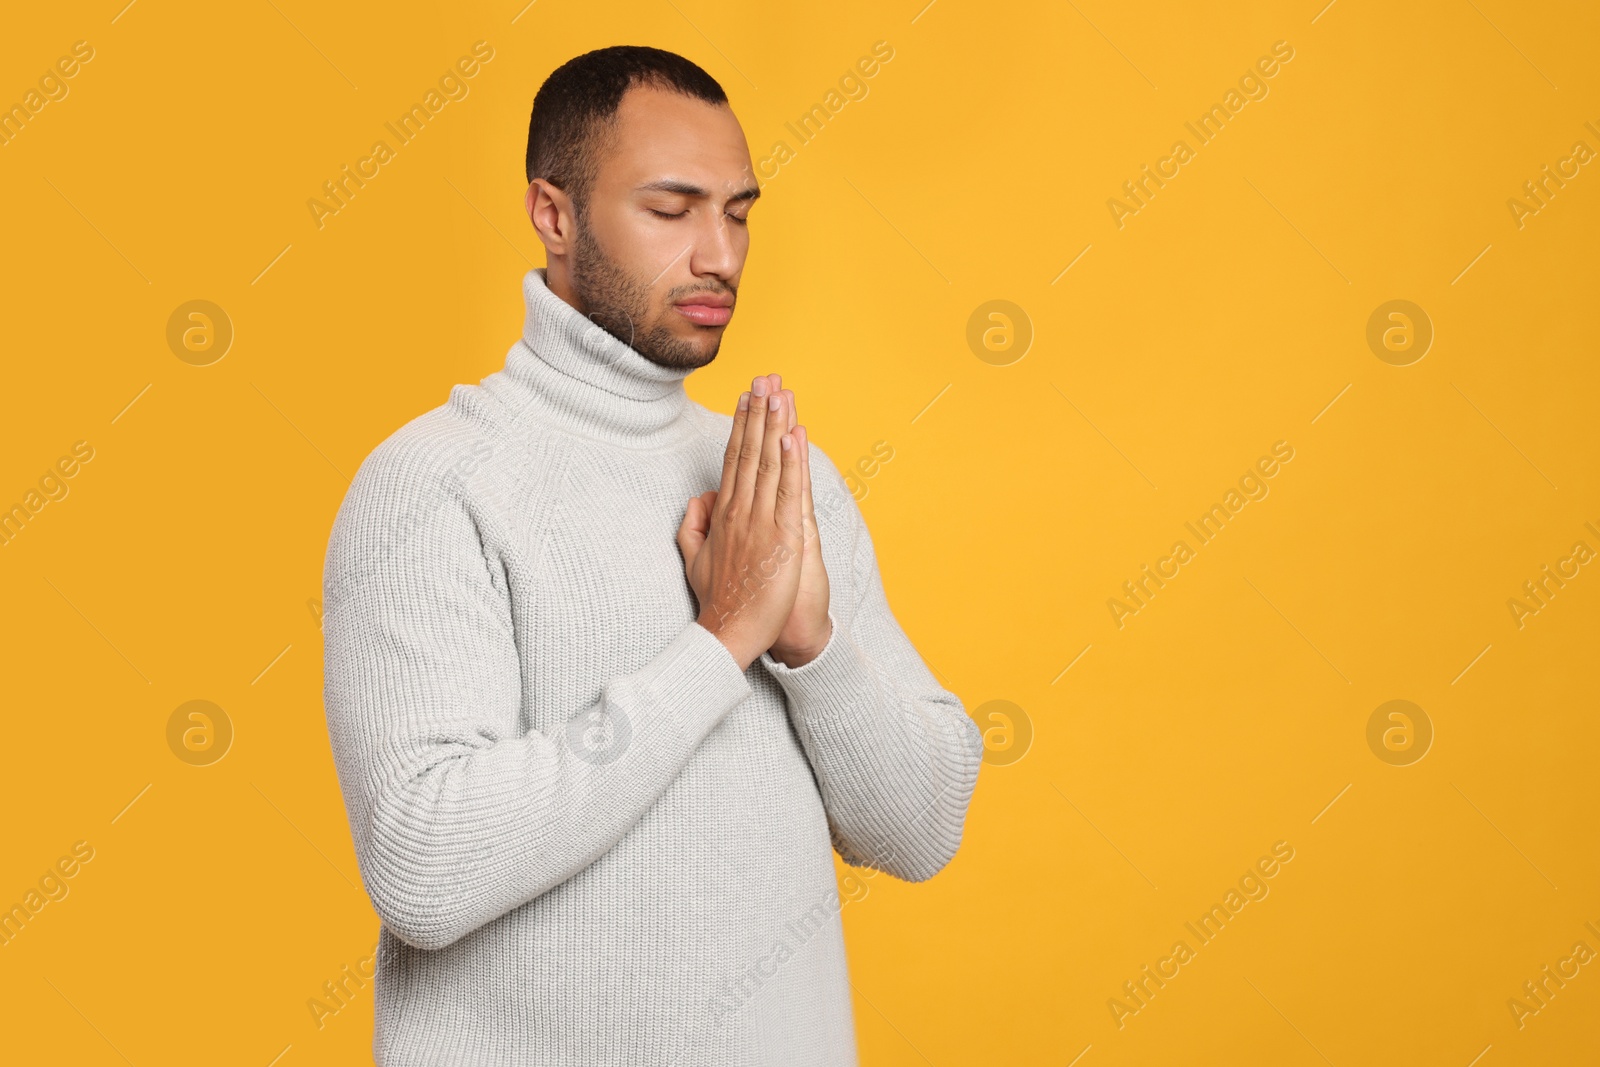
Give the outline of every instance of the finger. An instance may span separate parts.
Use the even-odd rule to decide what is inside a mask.
[[[804,426],[797,426],[795,432],[796,443],[800,452],[801,474],[801,509],[803,529],[808,542],[816,540],[819,535],[813,504],[808,431]]]
[[[782,387],[782,375],[775,372],[764,376],[769,380],[769,393],[780,395],[783,399],[786,412],[790,410],[790,395],[792,391]],[[785,430],[792,430],[793,422],[792,418],[785,421]]]
[[[790,429],[800,453],[799,458],[802,466],[801,483],[801,501],[802,529],[807,542],[814,540],[817,534],[815,522],[809,461],[809,436],[799,424],[797,409],[797,403],[793,390],[785,390],[789,398],[791,419]]]
[[[753,380],[748,411],[736,466],[734,484],[721,494],[727,498],[722,510],[739,508],[748,513],[754,499],[765,434],[770,417],[768,393],[769,381],[764,375]]]
[[[750,399],[750,393],[744,392],[738,399],[729,438],[725,451],[722,475],[717,500],[719,504],[731,498],[731,490],[736,480],[737,467],[747,419]],[[710,515],[714,521],[720,519],[725,506],[720,507],[714,504]]]
[[[752,514],[768,518],[773,515],[781,475],[784,450],[782,440],[787,434],[787,415],[786,404],[781,394],[775,393],[768,397],[766,428],[752,506]]]
[[[774,502],[774,518],[781,529],[796,534],[802,534],[803,530],[800,506],[801,502],[804,461],[804,444],[794,432],[780,435],[783,445],[781,453],[781,466]]]
[[[683,555],[686,565],[691,563],[706,540],[709,518],[707,503],[703,494],[689,499],[684,517],[677,532],[677,542]]]

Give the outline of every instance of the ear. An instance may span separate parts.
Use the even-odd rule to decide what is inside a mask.
[[[575,216],[570,197],[563,191],[546,180],[535,178],[530,184],[526,193],[525,206],[534,227],[549,256],[562,256],[568,253],[575,235]]]

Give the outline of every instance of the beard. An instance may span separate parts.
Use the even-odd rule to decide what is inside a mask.
[[[573,246],[572,286],[590,321],[615,339],[660,367],[696,369],[713,361],[720,347],[720,334],[708,351],[692,341],[675,336],[663,318],[665,313],[651,306],[650,284],[628,274],[623,266],[608,256],[594,239],[586,220],[580,218]],[[694,291],[706,291],[698,286],[669,292],[667,302]]]

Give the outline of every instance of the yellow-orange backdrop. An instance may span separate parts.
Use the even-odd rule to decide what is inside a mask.
[[[370,1055],[371,985],[328,1012],[310,1003],[372,951],[378,925],[360,885],[321,710],[320,572],[331,519],[356,465],[393,428],[499,367],[521,324],[520,275],[544,260],[520,206],[527,108],[541,79],[565,58],[609,43],[650,43],[694,57],[728,89],[765,180],[736,325],[690,393],[723,410],[753,373],[782,371],[817,442],[858,480],[893,607],[927,661],[986,727],[990,748],[958,859],[926,886],[877,877],[844,911],[864,1063],[1543,1064],[1593,1062],[1600,1047],[1600,908],[1594,649],[1599,611],[1594,252],[1600,208],[1596,9],[1584,4],[1302,2],[726,5],[699,0],[359,5],[99,1],[8,12],[0,46],[0,105],[22,104],[0,140],[0,193],[6,198],[0,508],[18,504],[1,548],[7,744],[0,905],[37,903],[0,949],[6,1044],[16,1062],[348,1064]],[[490,55],[408,144],[385,130],[479,41]],[[335,213],[307,206],[381,139],[394,153]],[[1209,944],[1188,928],[1243,881],[1233,916]],[[181,735],[194,700],[210,703],[211,738]],[[1227,525],[1208,541],[1189,528],[1216,503]],[[1293,859],[1244,877],[1276,845]],[[872,77],[846,76],[877,49]]]

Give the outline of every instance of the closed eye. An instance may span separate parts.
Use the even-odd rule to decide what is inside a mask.
[[[663,219],[675,219],[684,217],[688,214],[687,210],[676,213],[666,213],[653,208],[647,208],[653,216]],[[726,217],[741,226],[748,225],[748,218],[730,213],[726,213]]]

